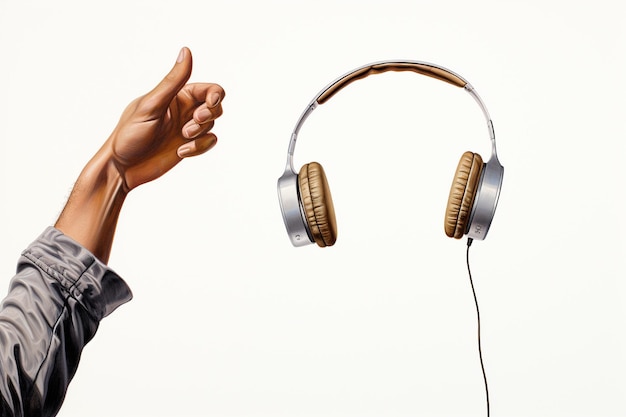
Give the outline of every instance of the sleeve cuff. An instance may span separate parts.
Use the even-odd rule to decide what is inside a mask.
[[[112,313],[116,308],[132,299],[132,292],[124,280],[111,269],[78,243],[55,228],[49,227],[21,254],[37,266],[51,278],[55,280],[67,291],[67,295],[73,298],[80,304],[98,321]]]

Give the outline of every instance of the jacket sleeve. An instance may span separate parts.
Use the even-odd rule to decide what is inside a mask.
[[[83,348],[93,338],[100,321],[119,306],[133,298],[130,289],[120,277],[80,245],[51,226],[21,254],[15,277],[11,280],[8,294],[0,306],[0,417],[35,416],[55,416],[63,402],[68,385],[76,371]]]

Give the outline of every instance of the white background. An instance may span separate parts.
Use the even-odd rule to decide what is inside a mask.
[[[301,132],[295,159],[296,168],[314,159],[324,164],[333,192],[341,237],[333,248],[293,248],[286,236],[276,196],[276,181],[283,171],[288,141],[297,118],[317,92],[336,77],[364,63],[386,59],[415,59],[438,63],[466,77],[483,97],[494,121],[506,181],[488,239],[471,246],[471,261],[483,319],[483,350],[489,383],[493,416],[626,416],[626,257],[624,207],[626,28],[620,1],[308,1],[34,1],[0,0],[1,260],[2,287],[6,289],[20,252],[55,220],[82,166],[108,136],[128,102],[150,90],[170,69],[183,45],[194,53],[193,81],[219,82],[225,89],[224,114],[214,128],[220,143],[208,154],[182,163],[166,176],[133,192],[122,211],[110,264],[131,285],[135,299],[104,320],[95,339],[87,346],[60,416],[485,416],[484,394],[476,344],[476,318],[465,266],[465,242],[446,238],[441,225],[451,178],[462,152],[468,149],[489,157],[489,140],[480,109],[468,94],[447,84],[410,73],[387,73],[356,82],[312,114]]]

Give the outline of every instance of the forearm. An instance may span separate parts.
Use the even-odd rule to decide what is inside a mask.
[[[81,173],[75,184],[65,207],[54,226],[87,249],[103,262],[107,264],[110,254],[118,218],[127,193],[122,179],[114,163],[106,143],[103,148],[90,160]]]

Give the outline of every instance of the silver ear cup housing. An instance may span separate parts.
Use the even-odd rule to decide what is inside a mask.
[[[480,240],[484,240],[486,237],[496,210],[503,179],[504,169],[495,155],[484,165],[480,180],[476,197],[475,197],[466,232],[467,236],[473,239]]]
[[[298,183],[298,175],[288,168],[278,180],[277,186],[280,205],[284,223],[289,237],[293,246],[299,247],[314,243],[307,223],[305,219],[300,199]]]

